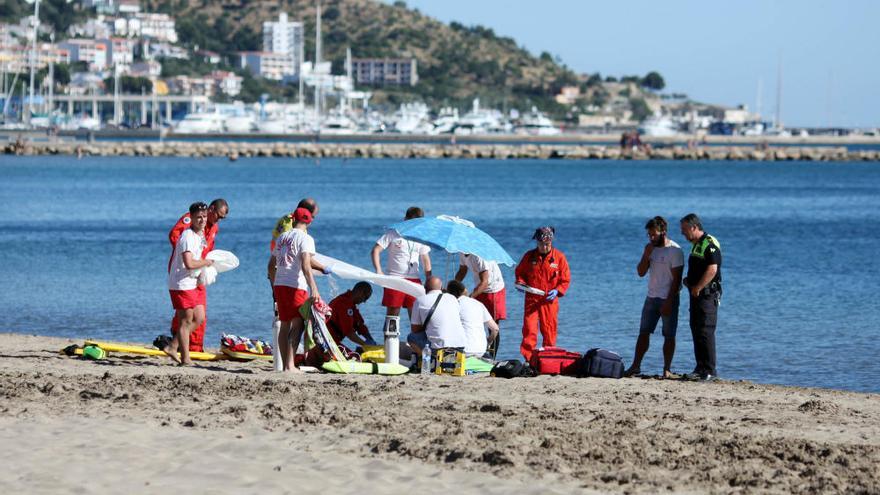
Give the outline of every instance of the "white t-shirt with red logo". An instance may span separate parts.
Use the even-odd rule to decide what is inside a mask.
[[[487,270],[489,275],[488,282],[488,288],[484,291],[487,293],[496,293],[505,288],[503,277],[500,269],[497,263],[492,261],[487,261],[475,255],[471,254],[467,255],[463,254],[459,254],[459,261],[461,266],[466,266],[473,275],[475,285],[480,284],[480,273]]]
[[[274,285],[286,286],[304,290],[309,290],[302,268],[301,253],[308,253],[314,255],[316,251],[314,239],[304,231],[298,229],[294,229],[284,233],[276,239],[275,248],[272,253],[276,260],[276,273],[274,281]]]
[[[168,278],[168,288],[171,290],[191,290],[197,288],[197,276],[193,274],[195,270],[191,271],[186,268],[183,259],[183,253],[190,252],[194,261],[202,259],[202,253],[206,246],[206,241],[203,233],[196,233],[191,228],[187,228],[182,233],[175,246]]]
[[[389,230],[375,242],[387,252],[387,258],[385,274],[400,277],[414,279],[420,278],[419,268],[421,255],[427,255],[430,251],[430,247],[415,241],[408,240],[399,235],[395,230]]]

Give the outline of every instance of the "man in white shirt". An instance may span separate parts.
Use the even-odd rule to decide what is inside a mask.
[[[474,254],[460,253],[459,258],[460,267],[454,279],[461,283],[469,270],[473,275],[475,287],[469,296],[482,303],[492,317],[497,327],[501,320],[506,319],[506,290],[501,270],[496,262],[485,260]],[[493,338],[489,341],[488,350],[492,357],[496,355],[500,341],[500,332],[495,332]]]
[[[426,284],[427,294],[416,299],[413,307],[411,321],[411,332],[407,338],[408,343],[416,356],[421,355],[422,349],[430,343],[432,354],[438,349],[448,347],[466,347],[466,340],[460,317],[460,309],[458,301],[454,296],[441,292],[442,283],[439,277],[430,277]]]
[[[179,325],[178,331],[163,351],[181,365],[192,365],[189,350],[189,338],[192,331],[200,326],[205,321],[205,304],[206,296],[205,287],[198,285],[198,269],[212,265],[214,261],[203,259],[203,253],[207,245],[204,230],[207,223],[208,205],[200,202],[191,204],[189,210],[191,222],[190,227],[184,230],[176,242],[169,268],[168,279],[169,292]]]
[[[468,295],[466,287],[460,281],[452,280],[447,285],[447,292],[458,299],[460,311],[460,317],[466,340],[465,347],[465,354],[482,357],[486,354],[489,344],[498,335],[499,329],[498,325],[484,304]],[[487,340],[486,328],[489,328],[489,336]]]
[[[405,239],[395,231],[390,230],[378,239],[371,252],[371,257],[376,273],[400,277],[420,285],[422,284],[419,271],[420,261],[424,268],[426,279],[431,277],[430,247],[417,242]],[[400,307],[406,307],[412,320],[412,309],[415,298],[402,292],[391,289],[385,288],[383,294],[382,305],[386,307],[386,315],[400,315]],[[410,207],[405,213],[405,220],[424,217],[423,209],[416,207]],[[387,249],[386,269],[384,273],[380,261],[380,254]]]
[[[273,284],[273,291],[277,305],[278,317],[281,323],[278,339],[279,349],[283,364],[282,371],[299,371],[294,364],[294,354],[300,342],[304,327],[304,321],[299,311],[301,306],[308,300],[319,301],[320,297],[313,273],[313,268],[324,269],[311,258],[316,254],[315,241],[307,232],[312,219],[312,213],[306,208],[297,208],[293,215],[294,223],[292,229],[283,233],[277,239],[271,255],[277,261]]]
[[[625,372],[625,377],[640,374],[640,366],[644,355],[649,348],[650,336],[654,331],[659,320],[663,321],[662,333],[664,337],[664,344],[663,348],[664,362],[663,378],[676,378],[670,369],[675,349],[675,339],[678,321],[679,293],[681,287],[684,257],[680,246],[667,237],[667,222],[663,217],[657,216],[648,221],[645,227],[649,239],[637,268],[638,276],[643,277],[650,272],[647,297],[643,306],[640,325],[640,333],[636,344],[634,360],[630,368]]]

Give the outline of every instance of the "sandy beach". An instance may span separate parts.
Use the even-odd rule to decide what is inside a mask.
[[[699,384],[648,379],[601,380],[552,377],[507,380],[484,377],[388,377],[315,374],[294,376],[272,373],[270,363],[212,362],[182,370],[166,359],[113,356],[103,361],[86,361],[57,353],[74,340],[0,333],[0,459],[5,467],[0,477],[1,493],[156,493],[177,490],[224,493],[398,493],[405,492],[508,493],[880,493],[880,395],[735,382]]]

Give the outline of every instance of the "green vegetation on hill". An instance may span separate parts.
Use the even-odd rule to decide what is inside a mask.
[[[448,25],[407,7],[403,0],[389,4],[376,0],[323,0],[323,59],[332,61],[335,74],[343,72],[346,49],[351,48],[354,58],[416,58],[420,83],[413,87],[361,88],[373,91],[372,104],[393,107],[405,101],[424,101],[435,108],[448,105],[468,109],[473,98],[479,97],[484,106],[525,110],[535,106],[556,118],[576,121],[578,113],[600,113],[610,105],[618,111],[625,107],[637,118],[650,114],[649,102],[658,99],[653,92],[664,89],[666,83],[658,72],[649,72],[646,76],[603,77],[597,73],[587,76],[578,75],[550,53],[532,54],[510,37],[499,36],[490,28],[453,22]],[[168,13],[174,17],[181,43],[192,50],[208,50],[220,53],[224,60],[218,68],[197,60],[183,61],[163,60],[163,78],[179,74],[202,75],[215,68],[234,70],[244,78],[241,98],[253,102],[265,93],[276,99],[291,101],[296,98],[296,88],[253,77],[246,71],[232,67],[236,52],[262,49],[262,22],[277,19],[279,13],[286,12],[291,19],[302,21],[305,26],[307,60],[314,60],[315,0],[140,0],[144,11]],[[69,4],[64,0],[43,0],[40,18],[60,32],[93,13],[82,9],[79,2]],[[31,6],[20,0],[0,0],[0,19],[13,22],[28,14]],[[572,107],[559,105],[553,98],[565,86],[579,86],[582,95]]]
[[[56,32],[65,32],[70,25],[81,21],[94,14],[94,10],[83,9],[80,2],[69,3],[65,0],[41,0],[40,7],[40,16],[41,22],[53,27]],[[22,18],[33,14],[34,6],[22,0],[0,0],[0,22],[9,23],[16,23]]]
[[[468,27],[455,22],[448,25],[408,8],[401,2],[391,5],[373,0],[325,0],[322,15],[324,50],[324,59],[332,61],[336,73],[342,72],[346,48],[350,47],[355,58],[380,57],[412,57],[418,60],[419,85],[409,88],[375,88],[374,103],[396,104],[402,101],[423,100],[435,106],[445,105],[469,106],[472,99],[479,96],[486,105],[526,108],[532,105],[557,113],[563,110],[552,99],[561,86],[578,82],[575,73],[547,54],[536,57],[520,46],[512,38],[497,36],[492,29],[479,26]],[[181,40],[186,45],[216,51],[229,58],[237,51],[262,49],[262,21],[276,18],[281,11],[305,24],[307,60],[314,58],[315,4],[314,0],[282,0],[278,2],[262,2],[247,0],[208,1],[146,0],[143,6],[151,11],[166,12],[175,16]]]

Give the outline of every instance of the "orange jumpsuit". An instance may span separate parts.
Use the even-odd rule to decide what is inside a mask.
[[[172,258],[173,258],[173,251],[183,231],[190,227],[191,223],[191,218],[189,213],[185,213],[174,226],[169,233],[169,238],[172,248]],[[205,305],[206,317],[203,323],[190,334],[189,350],[195,352],[199,352],[203,351],[203,343],[207,320],[207,306],[205,300]],[[214,249],[215,238],[219,230],[219,225],[207,223],[204,231],[206,242],[206,247],[203,251],[202,256],[203,260],[207,254]],[[171,331],[174,335],[179,327],[176,315],[172,317]],[[169,258],[169,271],[172,260]]]
[[[515,271],[516,282],[547,292],[554,289],[558,291],[558,297],[562,297],[568,290],[571,276],[567,260],[563,253],[552,247],[550,252],[544,256],[540,255],[536,249],[526,252]],[[526,293],[523,323],[521,353],[528,362],[537,344],[537,337],[539,329],[543,339],[543,346],[548,347],[556,345],[557,329],[558,298],[552,301],[547,301],[546,296],[542,296]]]

